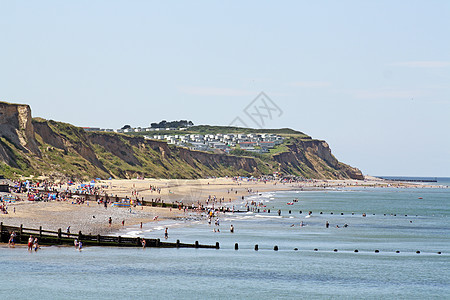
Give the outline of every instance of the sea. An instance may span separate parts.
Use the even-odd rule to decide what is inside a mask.
[[[174,242],[178,239],[183,243],[220,244],[220,249],[177,249],[86,247],[80,252],[71,247],[45,247],[32,254],[21,248],[0,248],[1,278],[0,299],[24,299],[30,297],[40,299],[283,299],[450,299],[450,178],[439,178],[434,184],[440,188],[394,188],[350,187],[333,189],[286,191],[249,195],[235,205],[235,209],[245,210],[249,201],[260,203],[259,211],[219,214],[219,225],[208,224],[207,219],[188,212],[183,219],[147,223],[142,228],[130,226],[116,234],[124,236],[142,236],[164,240],[164,227],[168,228],[168,242]],[[229,232],[232,224],[235,232]]]

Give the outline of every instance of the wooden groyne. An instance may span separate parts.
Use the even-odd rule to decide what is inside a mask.
[[[4,243],[8,243],[11,233],[14,231],[16,235],[15,240],[15,244],[27,244],[30,235],[39,239],[39,245],[74,245],[74,240],[82,241],[83,245],[88,246],[103,246],[126,247],[142,247],[142,242],[143,238],[137,237],[134,238],[130,237],[93,235],[84,235],[81,231],[76,234],[64,232],[60,229],[56,231],[43,230],[41,226],[37,229],[25,228],[21,225],[20,227],[10,226],[4,225],[2,221],[0,224],[0,241]],[[145,238],[146,243],[146,247],[169,248],[199,248],[220,249],[218,241],[215,245],[201,245],[197,240],[194,244],[182,243],[178,240],[174,243],[168,242],[163,242],[158,239],[151,239]]]

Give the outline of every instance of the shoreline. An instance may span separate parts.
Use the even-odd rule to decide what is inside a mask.
[[[366,187],[393,188],[435,188],[439,186],[415,183],[394,182],[370,178],[364,181],[350,180],[313,180],[306,182],[289,183],[250,181],[235,181],[230,178],[216,178],[212,179],[182,180],[171,179],[113,180],[101,181],[97,184],[104,187],[105,192],[123,197],[134,195],[139,198],[147,200],[160,198],[167,203],[174,202],[190,205],[199,203],[203,205],[216,207],[225,206],[230,207],[239,203],[247,197],[269,192],[326,190],[332,188]],[[8,204],[8,214],[0,214],[0,223],[11,226],[23,226],[27,228],[40,228],[57,231],[60,227],[64,233],[70,225],[70,232],[75,233],[110,235],[114,235],[129,226],[139,226],[141,222],[145,224],[153,223],[157,224],[161,221],[176,220],[186,220],[186,212],[182,209],[163,208],[146,206],[139,206],[128,208],[121,208],[108,206],[106,210],[103,205],[98,204],[94,201],[87,201],[82,204],[73,204],[69,201],[36,202],[27,200]],[[189,209],[189,214],[196,213],[201,219],[204,212],[196,212]],[[158,191],[151,191],[150,186],[157,187]],[[110,216],[112,220],[112,225],[107,224]],[[125,220],[125,227],[121,224]]]

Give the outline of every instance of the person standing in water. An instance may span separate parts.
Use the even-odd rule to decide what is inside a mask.
[[[32,251],[32,250],[34,239],[32,235],[31,234],[28,240],[28,251]]]
[[[234,233],[234,227],[232,224],[230,227],[230,233]]]
[[[36,252],[39,248],[38,239],[39,238],[35,238],[33,242],[34,251]]]
[[[165,231],[165,239],[168,239],[168,229],[166,226]]]

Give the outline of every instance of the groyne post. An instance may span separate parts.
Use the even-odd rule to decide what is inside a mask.
[[[39,237],[42,238],[42,226],[40,226],[39,229]]]
[[[59,228],[57,233],[58,243],[59,244],[61,244],[61,228]]]

